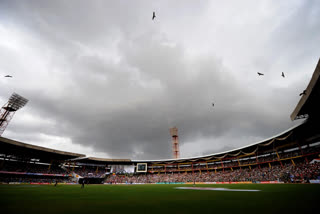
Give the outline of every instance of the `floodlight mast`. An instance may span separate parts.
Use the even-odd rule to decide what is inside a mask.
[[[174,159],[178,159],[180,156],[179,145],[178,130],[176,127],[172,127],[174,128],[170,128],[170,133],[172,137],[172,145],[173,157]]]
[[[9,99],[9,101],[1,108],[0,113],[0,136],[1,136],[8,125],[10,121],[13,117],[16,111],[23,107],[27,104],[28,100],[25,98],[15,93],[13,93]]]

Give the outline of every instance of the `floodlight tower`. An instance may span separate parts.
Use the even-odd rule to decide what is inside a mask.
[[[170,129],[170,133],[172,137],[172,141],[173,157],[174,159],[178,159],[180,157],[179,144],[178,133],[178,129],[175,127],[171,128]]]
[[[8,125],[13,116],[14,116],[15,112],[27,104],[28,100],[25,98],[15,93],[13,93],[9,99],[9,101],[1,108],[0,113],[0,136],[1,136]]]

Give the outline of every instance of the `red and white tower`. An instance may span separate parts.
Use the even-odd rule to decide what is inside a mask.
[[[170,133],[172,137],[172,141],[173,157],[174,159],[178,159],[180,157],[179,144],[178,133],[178,129],[175,127],[171,128],[170,129]]]
[[[29,101],[16,93],[13,93],[9,99],[9,100],[0,110],[0,137],[4,131],[12,118],[14,116],[15,112],[24,106]]]

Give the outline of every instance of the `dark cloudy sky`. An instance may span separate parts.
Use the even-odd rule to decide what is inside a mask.
[[[2,136],[24,142],[66,151],[83,153],[89,156],[140,159],[172,158],[169,128],[176,125],[179,129],[181,158],[209,154],[250,144],[282,132],[295,124],[288,119],[300,98],[298,94],[307,86],[320,56],[320,1],[315,0],[213,1],[120,1],[30,0],[0,0],[0,105],[5,104],[13,91],[29,99],[27,106],[17,112]],[[151,20],[153,10],[157,16],[155,20]],[[12,79],[2,77],[8,74],[13,75]],[[265,73],[263,77],[258,77],[257,72]],[[285,72],[286,78],[281,78],[281,72]]]

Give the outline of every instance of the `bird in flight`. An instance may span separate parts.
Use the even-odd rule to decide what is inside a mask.
[[[257,72],[257,73],[259,76],[264,75],[263,73]]]
[[[306,95],[306,90],[303,91],[303,92],[299,94],[299,96]]]
[[[213,108],[214,107],[214,103],[212,103]]]
[[[282,77],[285,78],[284,72],[282,72]]]
[[[12,76],[10,75],[7,75],[5,76],[4,77],[12,78]]]
[[[156,17],[155,12],[153,12],[152,20],[154,20]]]

